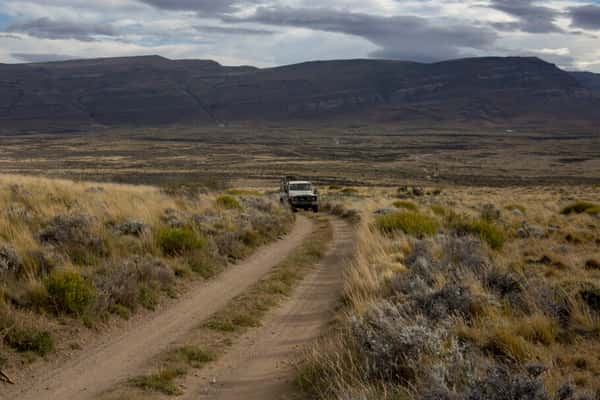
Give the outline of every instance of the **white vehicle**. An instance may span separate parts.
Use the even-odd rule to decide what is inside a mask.
[[[298,209],[311,210],[315,212],[319,212],[319,197],[318,192],[310,181],[297,180],[295,177],[286,177],[281,180],[280,197],[281,204],[288,203],[294,212]]]

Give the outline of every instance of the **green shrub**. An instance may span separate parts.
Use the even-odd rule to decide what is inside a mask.
[[[454,217],[450,224],[455,229],[462,232],[479,236],[480,239],[487,242],[491,248],[496,250],[502,248],[507,238],[503,229],[492,222],[484,219],[469,220],[462,217]]]
[[[183,361],[195,368],[198,368],[207,363],[215,360],[216,359],[215,355],[209,352],[204,351],[196,347],[189,346],[185,346],[178,349],[174,352],[174,359],[179,361]]]
[[[158,304],[159,300],[159,295],[158,290],[147,286],[142,286],[138,292],[138,300],[141,305],[145,308],[149,310],[154,310]]]
[[[400,200],[393,203],[394,207],[399,208],[403,208],[412,211],[416,211],[417,209],[417,205],[412,202],[408,201]]]
[[[241,205],[238,200],[234,197],[230,195],[222,195],[217,198],[216,202],[217,206],[228,209],[242,209]]]
[[[5,343],[10,347],[20,352],[32,352],[42,356],[44,356],[52,351],[54,347],[53,339],[50,333],[46,331],[40,331],[34,328],[13,328],[8,331],[4,338]]]
[[[200,276],[205,279],[209,279],[217,275],[221,271],[223,263],[221,260],[216,259],[201,251],[196,251],[189,259],[189,266],[192,271]]]
[[[167,227],[160,230],[157,234],[157,242],[164,254],[171,256],[181,255],[191,251],[203,249],[206,245],[206,239],[189,227],[177,228]]]
[[[81,316],[87,311],[94,301],[95,295],[95,288],[79,274],[75,272],[64,271],[53,273],[46,282],[50,302],[54,307],[56,312]]]
[[[594,206],[596,207],[587,208],[585,212],[590,215],[600,215],[600,206]]]
[[[186,373],[185,369],[179,368],[164,368],[155,374],[133,378],[130,380],[130,384],[142,389],[159,392],[168,395],[179,395],[183,393],[181,391],[177,386],[174,381],[177,378],[182,376]]]
[[[562,209],[561,213],[565,215],[569,215],[574,213],[579,214],[586,212],[589,212],[589,210],[593,210],[597,208],[600,208],[600,206],[597,205],[592,203],[586,202],[577,202],[575,203],[570,205]]]
[[[435,235],[438,231],[439,227],[437,220],[428,216],[415,212],[405,211],[381,216],[377,218],[376,223],[377,228],[382,232],[388,234],[392,234],[401,231],[407,234],[419,237]]]
[[[256,190],[246,189],[229,189],[225,192],[229,195],[234,196],[253,196],[257,197],[262,195],[260,192]]]
[[[341,186],[336,184],[333,184],[329,186],[329,190],[335,191],[343,189],[342,188]]]

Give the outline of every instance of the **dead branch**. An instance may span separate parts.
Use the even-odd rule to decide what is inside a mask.
[[[9,376],[4,373],[4,372],[0,370],[0,380],[1,380],[5,382],[10,384],[14,384],[14,383]]]

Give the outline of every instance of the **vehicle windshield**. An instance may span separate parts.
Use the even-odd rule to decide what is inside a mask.
[[[300,183],[296,184],[290,184],[289,186],[289,190],[294,191],[310,191],[313,189],[312,188],[311,184],[307,183]]]

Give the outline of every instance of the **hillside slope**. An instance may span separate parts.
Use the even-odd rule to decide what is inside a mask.
[[[380,60],[351,60],[311,62],[274,68],[228,67],[206,60],[170,60],[156,56],[87,60],[34,64],[0,65],[0,129],[11,132],[28,129],[63,130],[69,127],[79,129],[94,126],[148,125],[179,123],[212,124],[249,121],[274,121],[307,120],[319,122],[345,118],[385,122],[391,121],[526,122],[545,123],[549,120],[586,123],[599,119],[595,112],[600,102],[600,97],[579,78],[537,58],[485,58],[457,60],[430,64]]]

